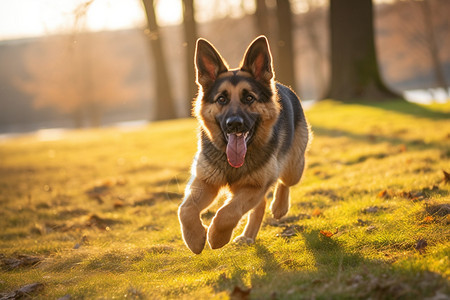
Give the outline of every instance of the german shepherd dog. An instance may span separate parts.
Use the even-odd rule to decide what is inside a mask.
[[[265,212],[266,202],[265,196],[270,188],[276,184],[271,209],[273,216],[278,219],[284,216],[289,210],[289,188],[300,181],[305,165],[305,153],[310,135],[309,128],[299,99],[291,89],[275,81],[272,65],[272,57],[266,37],[260,36],[252,42],[246,51],[241,66],[237,69],[230,69],[215,48],[207,41],[201,38],[197,41],[195,58],[196,76],[199,92],[195,101],[194,114],[200,123],[198,151],[194,159],[191,171],[192,176],[186,188],[184,199],[179,208],[178,214],[184,241],[193,253],[201,254],[207,240],[212,249],[221,248],[230,241],[234,229],[242,217],[249,211],[248,222],[242,234],[234,242],[254,243]],[[231,196],[217,212],[208,228],[201,222],[200,213],[211,204],[221,189],[227,187]]]

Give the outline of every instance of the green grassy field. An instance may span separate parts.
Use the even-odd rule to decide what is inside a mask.
[[[398,102],[364,105],[324,101],[306,112],[315,135],[308,156],[308,168],[301,183],[292,189],[290,213],[283,220],[275,221],[267,213],[256,244],[248,246],[230,244],[219,250],[205,249],[201,255],[193,255],[182,243],[176,212],[189,176],[189,167],[196,149],[196,122],[192,119],[153,123],[144,128],[128,131],[112,128],[66,132],[54,141],[35,135],[0,141],[0,298],[27,294],[36,299],[146,299],[343,299],[446,299],[450,292],[450,184],[443,171],[450,172],[450,104],[427,106]],[[208,224],[223,198],[202,215]],[[39,283],[24,290],[20,288],[33,283]],[[235,235],[244,228],[240,224]]]

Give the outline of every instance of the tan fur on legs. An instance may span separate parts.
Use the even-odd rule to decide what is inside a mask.
[[[214,217],[208,230],[208,242],[213,250],[222,247],[230,241],[234,229],[243,215],[256,206],[264,199],[265,191],[264,189],[256,188],[241,188],[231,192],[234,192],[233,198],[217,211],[216,216]]]
[[[290,192],[290,186],[297,184],[300,180],[304,171],[305,163],[304,155],[307,145],[307,140],[301,137],[308,133],[306,123],[305,126],[299,128],[295,133],[296,137],[295,142],[296,146],[292,148],[289,157],[284,165],[284,168],[274,192],[274,198],[271,204],[271,210],[275,219],[279,219],[286,215],[289,210],[290,204],[290,200],[289,196]]]
[[[275,219],[279,219],[286,215],[289,209],[289,188],[280,181],[278,181],[278,183],[274,192],[274,198],[271,204],[271,210],[273,215]]]
[[[254,243],[257,235],[259,231],[264,215],[266,204],[266,199],[263,199],[251,212],[249,215],[247,224],[244,230],[243,234],[234,239],[234,242],[241,243]]]
[[[220,188],[209,185],[198,179],[194,179],[191,184],[187,187],[184,201],[180,206],[178,212],[181,228],[183,238],[187,246],[196,254],[202,253],[206,240],[206,228],[202,223],[200,216],[201,211],[211,204],[217,195]]]

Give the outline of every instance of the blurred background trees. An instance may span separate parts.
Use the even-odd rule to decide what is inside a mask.
[[[88,126],[97,127],[101,125],[103,111],[111,107],[117,106],[128,99],[135,99],[136,87],[127,80],[132,68],[132,63],[113,48],[108,47],[108,36],[98,36],[93,33],[87,32],[85,26],[85,18],[86,12],[94,0],[90,0],[80,4],[74,12],[75,18],[71,33],[60,38],[49,37],[38,41],[29,48],[24,58],[24,64],[28,74],[26,79],[17,79],[16,84],[24,91],[33,97],[33,105],[37,108],[51,107],[70,116],[75,127],[82,127],[84,118],[88,121]]]
[[[334,0],[330,2],[330,14],[329,24],[330,28],[331,54],[331,75],[328,92],[325,97],[343,100],[367,99],[374,100],[399,98],[400,96],[391,91],[385,84],[380,72],[375,47],[375,42],[373,18],[373,7],[372,0]]]
[[[33,51],[29,51],[25,57],[25,66],[28,72],[28,79],[17,80],[17,85],[33,97],[33,105],[37,108],[51,107],[70,116],[75,127],[82,127],[84,118],[92,128],[100,126],[103,112],[104,110],[118,105],[128,99],[135,99],[136,89],[127,79],[132,67],[131,62],[106,46],[104,39],[109,37],[95,37],[89,33],[78,34],[75,43],[72,37],[42,41],[34,46]]]
[[[191,100],[197,95],[193,60],[196,37],[204,37],[211,41],[233,67],[237,67],[249,42],[261,33],[267,35],[271,44],[277,79],[293,88],[304,99],[320,99],[327,96],[343,100],[368,98],[373,100],[385,92],[391,96],[390,90],[400,94],[406,90],[420,90],[431,93],[436,97],[445,93],[447,98],[450,75],[450,43],[449,28],[450,2],[446,0],[394,0],[388,1],[348,0],[268,0],[174,0],[169,3],[177,3],[164,12],[174,14],[179,20],[166,25],[160,6],[168,3],[161,0],[140,0],[144,19],[139,28],[99,32],[89,32],[84,26],[82,15],[98,0],[82,2],[78,20],[68,34],[50,35],[46,37],[0,42],[0,121],[0,130],[18,122],[33,124],[70,117],[77,126],[87,123],[94,126],[114,122],[140,119],[157,120],[190,116]],[[358,53],[369,53],[368,59],[361,58]],[[355,32],[363,33],[357,38]]]
[[[154,107],[155,113],[155,120],[174,119],[176,115],[172,93],[172,88],[169,79],[166,63],[166,55],[163,49],[163,43],[156,17],[154,2],[153,0],[142,0],[145,10],[147,21],[147,31],[146,31],[150,44],[153,56],[152,65],[154,68],[153,70],[157,75],[154,82],[149,82],[150,85],[154,85],[155,89],[155,103]]]

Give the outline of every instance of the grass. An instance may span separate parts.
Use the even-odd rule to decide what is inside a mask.
[[[176,214],[189,174],[190,163],[196,150],[196,122],[190,119],[154,123],[142,129],[127,131],[111,128],[67,132],[55,141],[35,135],[14,138],[0,142],[0,292],[5,296],[30,283],[43,283],[43,288],[30,292],[35,299],[56,299],[68,295],[73,299],[203,299],[239,297],[239,291],[232,292],[236,286],[244,291],[240,299],[245,299],[247,289],[251,299],[390,299],[438,297],[450,294],[450,216],[450,184],[444,181],[443,170],[450,172],[450,105],[422,106],[396,101],[373,104],[344,104],[325,100],[306,112],[315,135],[308,156],[308,168],[301,183],[292,189],[290,213],[282,222],[276,222],[267,214],[256,244],[249,246],[230,244],[219,250],[205,249],[201,255],[194,255],[183,245]],[[218,203],[202,216],[207,224],[217,207]],[[285,228],[295,228],[289,238],[281,235]],[[235,234],[243,230],[241,224]]]

